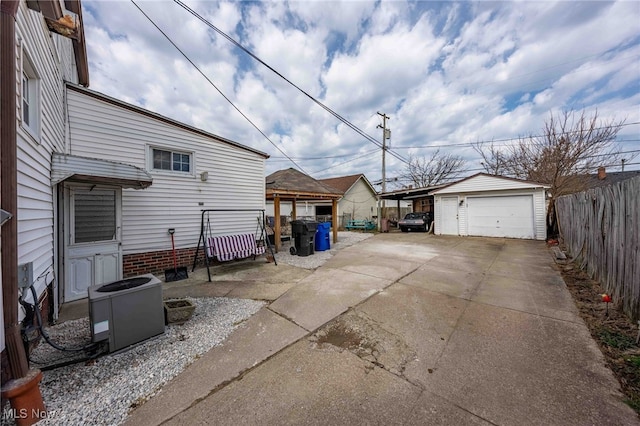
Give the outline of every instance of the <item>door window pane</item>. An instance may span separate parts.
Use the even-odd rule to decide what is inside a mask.
[[[76,192],[74,198],[74,227],[75,243],[81,243],[101,241],[111,241],[116,239],[116,195],[115,190],[99,190],[101,191]]]

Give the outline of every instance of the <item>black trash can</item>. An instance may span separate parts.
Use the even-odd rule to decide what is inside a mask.
[[[295,220],[291,222],[292,228],[292,233],[294,240],[295,253],[291,252],[300,256],[306,256],[314,254],[315,237],[316,229],[318,224],[316,221],[306,220]]]

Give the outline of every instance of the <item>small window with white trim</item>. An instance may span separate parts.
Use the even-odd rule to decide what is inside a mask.
[[[176,172],[188,174],[191,174],[192,170],[192,154],[187,152],[182,152],[152,148],[152,166],[153,170],[158,170]]]
[[[26,55],[23,57],[22,66],[21,91],[21,118],[22,126],[26,129],[37,139],[39,139],[40,125],[40,110],[39,97],[40,81],[34,67]]]

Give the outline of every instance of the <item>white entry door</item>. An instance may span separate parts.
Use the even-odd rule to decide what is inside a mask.
[[[459,235],[458,218],[458,196],[452,197],[442,197],[441,214],[441,229],[440,233],[444,235]]]
[[[65,236],[64,287],[64,301],[66,302],[87,297],[87,288],[92,285],[115,281],[122,278],[121,217],[121,188],[90,186],[76,186],[70,185],[65,187],[65,221],[64,232]]]

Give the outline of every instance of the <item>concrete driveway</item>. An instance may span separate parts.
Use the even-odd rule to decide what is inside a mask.
[[[273,301],[234,333],[223,345],[210,351],[129,416],[128,425],[161,424],[385,424],[612,425],[639,424],[637,415],[624,403],[618,385],[580,317],[544,242],[495,239],[439,237],[430,234],[381,234],[339,252],[323,266],[299,279],[273,284],[283,292],[272,296]]]

